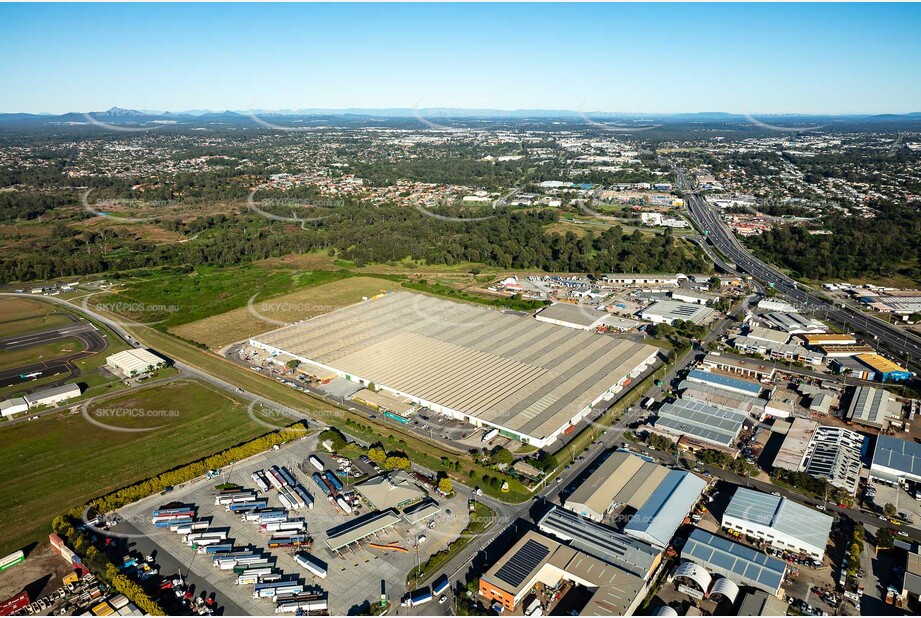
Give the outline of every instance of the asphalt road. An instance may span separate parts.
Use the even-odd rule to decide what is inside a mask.
[[[776,290],[786,295],[805,310],[842,325],[873,340],[913,368],[921,368],[921,337],[899,329],[876,317],[857,310],[846,304],[839,305],[826,302],[808,287],[795,281],[776,268],[756,258],[746,249],[704,199],[689,189],[686,195],[690,214],[699,228],[708,232],[707,239],[734,262],[740,269],[769,284],[773,284]],[[689,188],[690,184],[684,172],[678,169],[679,186]]]

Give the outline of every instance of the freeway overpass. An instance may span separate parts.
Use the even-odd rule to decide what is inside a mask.
[[[807,286],[798,283],[775,267],[756,258],[746,249],[711,207],[698,193],[688,191],[686,199],[691,217],[700,229],[706,231],[708,240],[737,265],[738,269],[744,271],[769,284],[807,311],[839,324],[877,343],[911,368],[916,370],[921,369],[921,338],[906,331],[901,330],[878,318],[848,306],[829,303]],[[679,185],[688,186],[686,181],[679,173]]]

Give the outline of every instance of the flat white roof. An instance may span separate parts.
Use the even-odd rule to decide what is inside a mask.
[[[112,355],[107,358],[107,363],[117,367],[128,373],[143,371],[164,362],[162,358],[145,349],[129,349]]]
[[[666,300],[659,300],[652,305],[641,311],[639,315],[648,319],[648,316],[655,316],[670,320],[681,320],[700,323],[714,311],[704,305],[696,304],[692,304]]]
[[[738,487],[724,514],[724,518],[729,517],[762,525],[783,533],[803,544],[822,549],[827,545],[833,521],[832,517],[790,500],[742,487]]]

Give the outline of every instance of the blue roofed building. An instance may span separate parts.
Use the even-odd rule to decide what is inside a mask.
[[[892,484],[908,480],[921,484],[921,444],[910,442],[881,434],[877,437],[870,469],[870,477]]]
[[[762,387],[758,382],[736,378],[730,376],[694,369],[689,372],[687,376],[687,381],[708,385],[735,393],[756,397],[760,395]]]
[[[624,533],[634,538],[645,541],[655,546],[664,548],[668,545],[678,528],[695,506],[707,484],[704,480],[689,472],[677,470],[670,470],[624,528]]]
[[[780,596],[787,568],[786,562],[749,547],[715,535],[701,529],[697,528],[690,535],[681,552],[681,559],[696,563],[712,574],[719,575],[730,580],[739,586],[749,586],[762,590],[774,596]]]

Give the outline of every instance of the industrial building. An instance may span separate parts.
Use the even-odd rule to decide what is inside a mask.
[[[761,383],[741,379],[722,374],[699,370],[694,369],[689,371],[685,381],[702,384],[725,390],[729,392],[754,397],[758,397],[762,389]]]
[[[80,396],[82,392],[78,384],[68,384],[39,391],[24,396],[23,398],[30,409],[43,406],[49,406],[56,405]]]
[[[906,480],[921,484],[921,444],[907,441],[884,435],[877,436],[870,469],[870,477],[891,484],[901,483]]]
[[[789,605],[783,600],[773,595],[768,594],[762,590],[755,590],[744,595],[740,604],[737,616],[787,616]]]
[[[890,421],[901,419],[901,405],[887,390],[871,387],[856,387],[851,400],[845,417],[853,423],[881,430],[887,429]]]
[[[803,554],[815,560],[822,560],[830,534],[833,520],[830,516],[782,497],[768,494],[742,487],[738,487],[723,515],[721,523],[722,527],[761,541],[775,548],[795,554]]]
[[[657,433],[664,434],[677,440],[684,437],[711,447],[715,447],[734,453],[738,451],[735,447],[747,416],[744,412],[687,399],[681,399],[671,403],[664,403],[656,413],[653,429]]]
[[[833,359],[851,357],[861,354],[873,353],[874,349],[870,346],[865,344],[858,344],[856,345],[824,345],[816,346],[816,350],[822,353],[826,359]]]
[[[293,358],[322,367],[347,380],[365,385],[373,382],[380,390],[407,398],[417,404],[477,426],[495,428],[504,436],[542,448],[554,442],[559,436],[592,413],[593,405],[610,400],[655,364],[659,349],[645,344],[593,334],[501,312],[401,291],[376,298],[261,335],[250,340],[250,344],[273,354],[286,353]]]
[[[878,354],[873,353],[855,355],[856,360],[865,365],[875,373],[876,379],[882,382],[902,382],[910,380],[913,374],[908,370]]]
[[[610,314],[590,307],[561,302],[552,304],[539,311],[535,316],[538,321],[580,330],[591,331],[603,325]]]
[[[625,534],[658,547],[665,547],[683,520],[694,507],[706,486],[703,480],[686,471],[671,470],[630,452],[618,450],[611,454],[564,502],[564,508],[591,520],[601,522],[610,513],[623,508],[630,508],[637,511],[624,530]]]
[[[706,369],[715,370],[736,374],[743,377],[758,380],[768,380],[772,379],[776,371],[773,366],[753,361],[740,359],[712,354],[707,354],[704,358],[702,362]]]
[[[605,526],[585,519],[567,510],[554,506],[538,523],[539,530],[560,540],[579,550],[601,559],[606,562],[649,581],[662,559],[662,550],[642,541],[630,537]]]
[[[767,400],[741,394],[701,383],[682,380],[678,387],[681,398],[739,411],[760,418],[765,415]]]
[[[738,586],[747,586],[762,590],[775,597],[780,597],[788,564],[782,560],[767,555],[760,551],[715,535],[696,527],[691,533],[681,552],[682,560],[693,562],[704,568],[710,574],[715,574],[728,579]]]
[[[876,379],[876,374],[866,365],[856,360],[857,354],[849,354],[831,359],[830,368],[837,373],[860,380],[868,381],[872,381]]]
[[[747,328],[747,334],[746,336],[752,339],[777,344],[784,344],[788,343],[790,339],[790,335],[786,332],[758,326],[757,326]]]
[[[690,290],[680,289],[671,291],[669,295],[672,300],[684,303],[702,305],[707,305],[720,299],[720,295],[712,294]]]
[[[672,324],[678,320],[700,324],[713,313],[712,309],[705,306],[665,300],[656,301],[655,303],[637,313],[638,317],[656,323]]]
[[[813,347],[836,345],[855,345],[858,343],[855,337],[849,334],[826,333],[822,334],[802,334],[797,336],[806,346]]]
[[[764,314],[763,319],[771,325],[792,335],[811,334],[820,334],[829,332],[828,326],[818,320],[804,316],[798,313],[782,312],[772,312]]]
[[[535,531],[529,531],[479,579],[479,594],[486,604],[496,603],[505,611],[514,612],[537,583],[552,589],[564,580],[585,587],[591,596],[578,613],[591,616],[632,615],[644,599],[648,585],[642,578]]]
[[[29,407],[28,403],[24,397],[15,397],[0,402],[0,417],[7,417],[19,413],[28,411]]]
[[[427,497],[427,493],[419,487],[408,473],[399,470],[378,475],[363,482],[355,485],[355,490],[365,498],[377,510],[396,509],[421,501]]]
[[[663,285],[678,286],[680,281],[688,279],[684,275],[678,274],[671,275],[665,274],[661,275],[655,274],[634,274],[620,273],[618,274],[607,274],[602,277],[603,283],[616,286],[625,287],[632,287],[654,285]]]
[[[763,356],[768,356],[773,359],[800,362],[813,365],[821,365],[824,360],[824,355],[817,351],[810,350],[802,346],[790,343],[780,344],[744,336],[736,336],[732,342],[733,346],[742,352],[750,354],[759,354]]]
[[[775,312],[798,313],[798,309],[789,303],[780,300],[768,298],[764,298],[758,302],[757,307],[762,310]]]
[[[368,537],[376,534],[392,527],[399,523],[401,519],[395,510],[391,509],[385,511],[377,511],[353,520],[341,526],[338,526],[327,531],[326,543],[331,551],[337,552],[363,540]]]
[[[126,377],[133,377],[145,374],[165,366],[167,361],[147,349],[129,349],[109,356],[106,360],[106,365],[117,372]]]
[[[781,468],[799,472],[804,472],[814,477],[824,479],[834,486],[845,490],[852,495],[856,494],[862,466],[861,461],[865,437],[857,432],[834,426],[822,426],[810,419],[800,417],[793,420],[773,464],[774,468]]]

